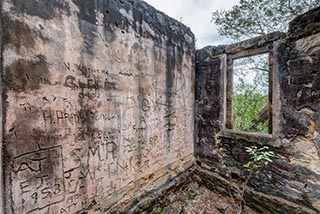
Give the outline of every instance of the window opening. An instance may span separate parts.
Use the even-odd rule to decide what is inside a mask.
[[[228,82],[232,87],[231,97],[229,94],[229,102],[227,102],[231,107],[228,113],[231,114],[229,123],[227,128],[238,131],[263,133],[266,134],[270,134],[272,129],[271,124],[271,100],[272,94],[270,78],[271,76],[269,58],[269,53],[262,54],[246,57],[235,59],[233,59],[231,78],[228,79]]]

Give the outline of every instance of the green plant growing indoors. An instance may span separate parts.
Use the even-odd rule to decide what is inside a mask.
[[[269,147],[266,146],[259,148],[256,146],[252,146],[250,147],[246,147],[246,153],[247,153],[251,156],[249,161],[245,164],[243,165],[245,169],[249,171],[249,173],[246,177],[245,182],[239,185],[237,185],[236,190],[238,195],[235,201],[233,197],[229,189],[229,191],[232,198],[233,203],[236,208],[233,213],[240,214],[241,214],[243,210],[245,204],[244,195],[247,188],[247,185],[250,179],[259,169],[266,166],[270,163],[273,162],[272,159],[275,155],[274,152],[269,150]]]
[[[273,162],[271,158],[275,155],[273,151],[269,151],[269,147],[265,146],[261,148],[259,148],[256,146],[252,146],[250,147],[246,147],[246,151],[250,156],[251,154],[251,160],[243,166],[245,167],[245,168],[251,172],[251,171],[255,171],[259,169],[259,168],[267,165],[268,163]]]

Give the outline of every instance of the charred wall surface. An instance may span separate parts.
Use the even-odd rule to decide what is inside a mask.
[[[197,51],[196,74],[196,133],[197,137],[195,147],[196,156],[200,167],[196,170],[206,185],[212,189],[229,195],[228,188],[236,183],[243,182],[248,174],[243,166],[250,158],[245,151],[245,147],[254,145],[261,147],[266,145],[277,154],[274,161],[250,179],[244,198],[247,204],[260,213],[320,213],[320,164],[319,141],[320,108],[319,104],[320,64],[319,58],[320,44],[320,8],[316,8],[298,17],[291,22],[287,36],[272,34],[262,37],[253,39],[229,46],[209,47]],[[228,58],[230,54],[236,54],[240,51],[245,52],[259,49],[262,44],[272,44],[273,88],[272,119],[273,130],[271,135],[261,135],[241,133],[226,130],[224,126],[226,107],[225,97],[229,89],[225,86],[228,70]]]
[[[187,168],[192,159],[194,136],[193,108],[194,98],[194,37],[190,29],[139,0],[58,1],[54,0],[39,1],[27,0],[3,0],[1,18],[1,66],[3,118],[3,156],[5,213],[28,214],[53,213],[93,213],[119,202],[128,200],[144,190],[152,190]]]

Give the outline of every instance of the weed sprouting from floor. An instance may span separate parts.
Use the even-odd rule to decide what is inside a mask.
[[[250,161],[243,165],[244,167],[249,173],[246,177],[245,181],[243,183],[237,184],[234,186],[236,190],[235,189],[235,194],[232,194],[230,188],[229,189],[229,193],[231,197],[232,203],[234,206],[234,213],[237,214],[242,214],[245,203],[244,196],[246,190],[248,186],[247,185],[252,176],[258,172],[261,168],[266,167],[269,163],[273,162],[272,159],[275,155],[275,153],[274,152],[269,150],[269,147],[265,146],[259,148],[256,146],[252,146],[250,147],[246,147],[246,153],[250,155]]]

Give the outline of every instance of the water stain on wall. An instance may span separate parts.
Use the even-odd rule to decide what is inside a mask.
[[[46,59],[43,55],[38,55],[36,59],[32,60],[19,59],[12,64],[6,68],[4,81],[7,88],[18,92],[30,90],[35,90],[39,89],[42,84],[50,84],[49,77],[50,76],[48,67]]]

